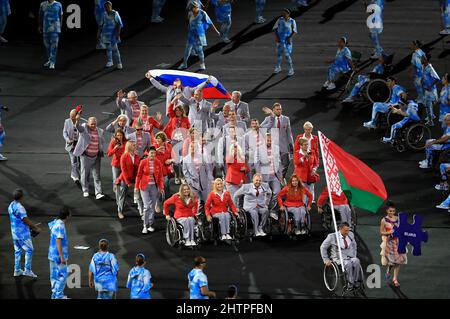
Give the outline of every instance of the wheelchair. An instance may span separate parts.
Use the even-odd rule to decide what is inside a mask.
[[[220,239],[220,227],[218,219],[212,217],[212,221],[210,223],[206,218],[199,224],[200,232],[202,239],[206,242],[213,242],[215,247],[221,242],[231,245],[238,244],[241,237],[239,233],[239,229],[242,223],[232,212],[227,212],[231,215],[230,226],[230,235],[233,239],[222,241]]]
[[[252,242],[255,236],[254,232],[253,225],[250,213],[242,208],[238,212],[239,217],[236,221],[236,238],[240,240],[247,239]],[[269,211],[269,216],[263,229],[269,238],[272,239],[273,225],[273,221],[271,217]]]
[[[167,221],[166,228],[166,240],[170,247],[176,247],[180,249],[185,246],[185,241],[183,237],[183,227],[180,223],[179,224],[173,216]],[[198,246],[192,246],[188,248],[193,248],[200,247],[201,242],[199,226],[197,221],[194,227],[194,240]]]
[[[342,267],[337,262],[332,262],[330,267],[324,266],[323,277],[324,283],[328,291],[330,291],[333,295],[337,296],[344,297],[350,293],[352,293],[356,298],[359,294],[365,298],[367,297],[365,293],[365,284],[364,286],[365,279],[363,270],[360,264],[360,268],[362,276],[362,281],[359,287],[355,289],[350,289],[349,287],[347,278],[345,272],[342,271]]]
[[[288,212],[287,210],[283,211],[280,210],[278,213],[278,222],[274,225],[273,221],[270,225],[274,228],[278,228],[278,232],[281,234],[286,235],[291,239],[296,239],[297,235],[295,234],[296,228],[294,219],[293,214]],[[302,236],[311,237],[312,231],[312,225],[310,212],[307,210],[306,218],[306,222],[301,229],[306,232],[298,236]]]
[[[325,234],[331,233],[335,232],[334,226],[332,218],[332,213],[330,205],[328,203],[322,206],[323,213],[321,215],[322,226],[324,230]],[[356,232],[357,224],[357,215],[355,210],[353,206],[349,204],[351,211],[351,217],[352,219],[351,228],[353,232]],[[337,227],[341,222],[341,218],[340,213],[335,210],[335,215]]]

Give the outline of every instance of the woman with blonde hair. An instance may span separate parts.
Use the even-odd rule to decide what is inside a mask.
[[[232,200],[232,198],[229,192],[224,190],[224,183],[222,179],[218,178],[214,180],[213,185],[212,191],[209,195],[206,201],[205,206],[205,211],[207,219],[210,223],[214,217],[219,221],[221,240],[231,240],[232,238],[230,235],[230,225],[231,217],[228,211],[231,211],[237,218],[238,216],[237,210]]]
[[[185,241],[185,246],[196,246],[194,234],[195,219],[198,209],[198,201],[188,184],[182,184],[179,189],[179,192],[173,195],[168,199],[164,203],[163,212],[167,220],[170,220],[169,210],[170,206],[175,206],[174,217],[178,223],[180,223],[183,227],[183,237]]]

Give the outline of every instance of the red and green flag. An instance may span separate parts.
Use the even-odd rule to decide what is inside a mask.
[[[321,145],[325,173],[327,176],[327,183],[330,191],[338,194],[344,192],[352,205],[376,213],[379,208],[387,198],[387,194],[385,186],[380,176],[364,163],[357,158],[346,152],[329,139],[319,132],[319,138]]]

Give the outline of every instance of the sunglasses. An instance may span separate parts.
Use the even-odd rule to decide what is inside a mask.
[[[143,129],[141,127],[140,129],[136,129],[136,131],[142,131]]]

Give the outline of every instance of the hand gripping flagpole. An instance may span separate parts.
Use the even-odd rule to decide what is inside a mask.
[[[329,179],[327,168],[327,163],[326,158],[323,147],[323,135],[320,131],[318,132],[319,138],[319,142],[321,150],[323,166],[324,166],[324,170],[325,176],[328,192],[329,199],[332,215],[333,222],[335,230],[336,241],[338,248],[339,257],[341,264],[342,271],[345,272],[340,241],[338,233],[338,229],[335,215],[334,206],[332,198],[332,194]]]

